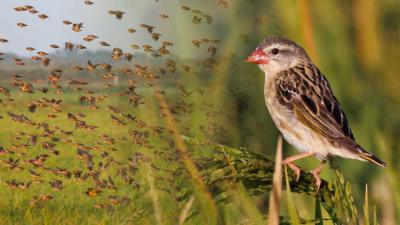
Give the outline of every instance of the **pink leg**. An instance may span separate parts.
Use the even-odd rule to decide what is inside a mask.
[[[310,171],[313,175],[315,179],[317,189],[317,193],[319,191],[321,183],[321,180],[320,175],[321,171],[323,168],[326,162],[325,160],[323,161],[322,161],[318,167],[313,170]]]
[[[296,181],[298,181],[300,177],[300,171],[301,171],[299,167],[294,164],[293,162],[300,159],[308,157],[315,155],[315,153],[309,152],[305,152],[303,153],[286,158],[282,163],[290,167],[294,172],[296,176]]]

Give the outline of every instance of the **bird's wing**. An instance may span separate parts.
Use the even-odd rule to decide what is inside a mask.
[[[296,66],[280,73],[275,82],[279,102],[284,105],[293,112],[296,118],[302,123],[313,131],[326,138],[331,142],[355,151],[358,146],[354,139],[354,137],[350,128],[346,117],[338,101],[334,96],[327,80],[319,71],[317,67],[310,64]]]
[[[386,166],[385,162],[381,160],[358,145],[355,140],[345,114],[338,101],[335,97],[326,78],[321,74],[317,67],[311,64],[297,66],[285,71],[281,72],[275,82],[279,102],[293,112],[297,119],[306,126],[326,139],[335,145],[345,147],[343,148],[357,155],[362,159],[382,167]]]

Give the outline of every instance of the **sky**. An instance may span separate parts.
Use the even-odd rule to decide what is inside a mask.
[[[162,33],[162,37],[160,41],[165,40],[174,39],[174,35],[180,30],[173,24],[175,13],[183,13],[178,0],[162,0],[158,1],[154,0],[91,0],[95,3],[91,6],[84,4],[84,0],[0,0],[0,38],[6,38],[10,43],[0,43],[0,52],[8,52],[15,53],[21,56],[30,56],[36,53],[26,51],[26,47],[32,47],[39,51],[51,52],[55,51],[48,46],[55,43],[63,48],[66,41],[83,44],[90,50],[107,49],[107,47],[103,47],[98,44],[99,41],[106,41],[113,47],[118,47],[126,51],[134,52],[129,46],[132,44],[156,44],[145,30],[140,28],[139,24],[144,23],[156,26],[155,32]],[[62,20],[68,20],[74,23],[82,22],[84,26],[82,32],[76,32],[72,31],[71,26],[63,25]],[[27,12],[16,12],[13,7],[23,6],[30,5],[40,12],[35,15]],[[122,20],[118,20],[113,16],[108,14],[108,10],[118,10],[126,12]],[[90,34],[100,37],[90,43],[83,41],[83,36]],[[190,46],[192,32],[188,32],[188,43],[176,43],[179,45]],[[37,17],[42,13],[46,14],[50,18],[42,20]],[[22,22],[29,25],[24,28],[17,27],[17,22]],[[168,14],[172,19],[161,19],[159,14]],[[138,32],[132,34],[127,32],[127,28],[135,28]]]

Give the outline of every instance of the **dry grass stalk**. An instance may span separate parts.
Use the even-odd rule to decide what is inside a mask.
[[[207,187],[204,182],[202,177],[200,173],[192,159],[190,158],[188,150],[186,145],[182,139],[179,131],[176,124],[173,116],[169,109],[168,105],[157,83],[156,88],[155,95],[158,101],[161,110],[164,115],[163,119],[164,118],[167,126],[172,132],[175,140],[176,148],[179,152],[179,155],[189,174],[192,179],[202,193],[208,203],[208,207],[211,207],[211,211],[213,214],[213,218],[209,218],[212,220],[216,219],[218,214],[218,210],[214,201]]]
[[[269,217],[268,224],[271,225],[278,225],[279,223],[280,207],[280,203],[282,188],[282,165],[281,167],[282,159],[282,138],[283,137],[279,136],[276,150],[275,167],[273,178],[272,192],[270,193],[269,206],[268,219]]]
[[[185,206],[182,211],[179,217],[179,223],[177,224],[182,225],[184,224],[186,220],[190,210],[192,207],[193,203],[195,199],[195,196],[192,196],[185,205]]]
[[[147,167],[148,172],[147,181],[149,185],[149,189],[150,187],[149,193],[152,199],[152,201],[154,213],[156,220],[157,225],[162,225],[162,215],[160,206],[159,202],[159,197],[157,191],[154,186],[154,179],[152,170],[150,164],[147,164],[148,169]]]

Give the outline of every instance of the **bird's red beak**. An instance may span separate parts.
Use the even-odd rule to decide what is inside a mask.
[[[254,50],[248,58],[243,61],[248,62],[255,64],[268,64],[268,60],[267,56],[263,50],[262,48],[257,48],[259,49]]]

